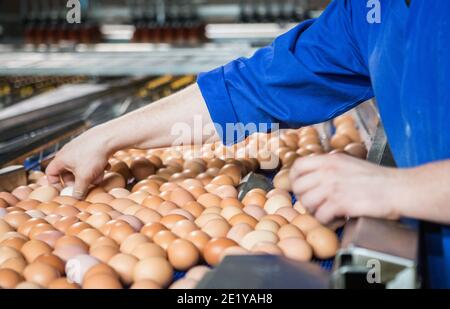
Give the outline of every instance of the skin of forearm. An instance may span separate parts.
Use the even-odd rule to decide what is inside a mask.
[[[203,127],[207,125],[212,128],[212,121],[204,100],[197,84],[194,84],[181,91],[162,99],[147,106],[97,127],[98,133],[104,137],[104,143],[110,152],[130,147],[141,148],[158,148],[171,146],[175,140],[185,145],[204,143],[206,141],[210,142],[219,140],[218,136],[215,130],[201,133],[201,140],[194,139],[194,132],[185,132],[182,136],[172,134],[173,125],[180,124],[185,127],[190,129],[194,128],[195,118],[200,119]]]
[[[400,211],[400,215],[406,217],[418,218],[429,221],[440,223],[450,223],[450,160],[432,163],[419,167],[403,171],[406,175],[402,178],[406,180],[401,184],[402,188],[398,190],[399,195],[398,198],[400,201],[407,200],[399,205]]]

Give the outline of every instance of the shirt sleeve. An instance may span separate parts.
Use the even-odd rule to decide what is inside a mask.
[[[278,38],[270,45],[259,50],[250,58],[240,58],[209,72],[200,74],[197,81],[214,123],[225,144],[231,144],[244,138],[255,131],[270,131],[276,123],[279,127],[298,127],[328,120],[352,108],[373,96],[368,70],[352,33],[352,19],[351,0],[334,0],[318,19],[304,22]],[[231,134],[228,125],[240,123],[241,129]]]

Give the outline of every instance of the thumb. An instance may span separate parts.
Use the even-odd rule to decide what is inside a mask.
[[[73,197],[77,199],[83,199],[85,196],[90,183],[89,179],[85,177],[80,175],[76,175],[75,178],[75,180],[73,192]]]

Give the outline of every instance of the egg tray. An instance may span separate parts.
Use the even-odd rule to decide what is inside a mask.
[[[314,257],[311,261],[311,262],[320,266],[320,268],[328,272],[331,272],[333,268],[334,262],[334,258],[323,260],[315,258]],[[175,271],[173,278],[173,281],[179,280],[185,276],[186,272],[180,271]],[[271,182],[273,182],[273,178],[275,177],[276,172],[265,172],[261,174],[263,175]],[[342,239],[343,233],[343,227],[337,229],[336,233],[340,241]],[[294,205],[297,200],[295,196],[292,193],[292,204]]]

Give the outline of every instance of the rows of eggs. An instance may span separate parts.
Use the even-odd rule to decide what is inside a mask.
[[[193,288],[209,270],[208,266],[216,266],[226,255],[253,254],[277,254],[301,261],[308,261],[314,256],[323,259],[333,257],[339,245],[334,232],[323,226],[307,213],[299,203],[293,205],[286,181],[275,181],[275,189],[269,192],[259,189],[249,191],[242,201],[237,200],[237,186],[244,175],[259,168],[262,162],[253,158],[228,159],[217,152],[198,158],[192,158],[193,148],[178,148],[147,151],[137,150],[119,151],[110,160],[110,167],[101,185],[92,188],[83,201],[75,200],[54,186],[49,186],[42,172],[32,172],[29,176],[30,185],[17,188],[11,193],[0,192],[0,287],[5,288],[161,288],[169,286],[175,288]],[[282,135],[279,149],[285,147],[298,154],[305,136],[319,137],[314,128],[305,128],[300,130],[289,130]],[[184,278],[172,283],[174,270],[187,271]],[[290,137],[296,139],[296,145],[288,146]],[[282,161],[283,171],[290,165]],[[270,145],[270,134],[266,139]]]

